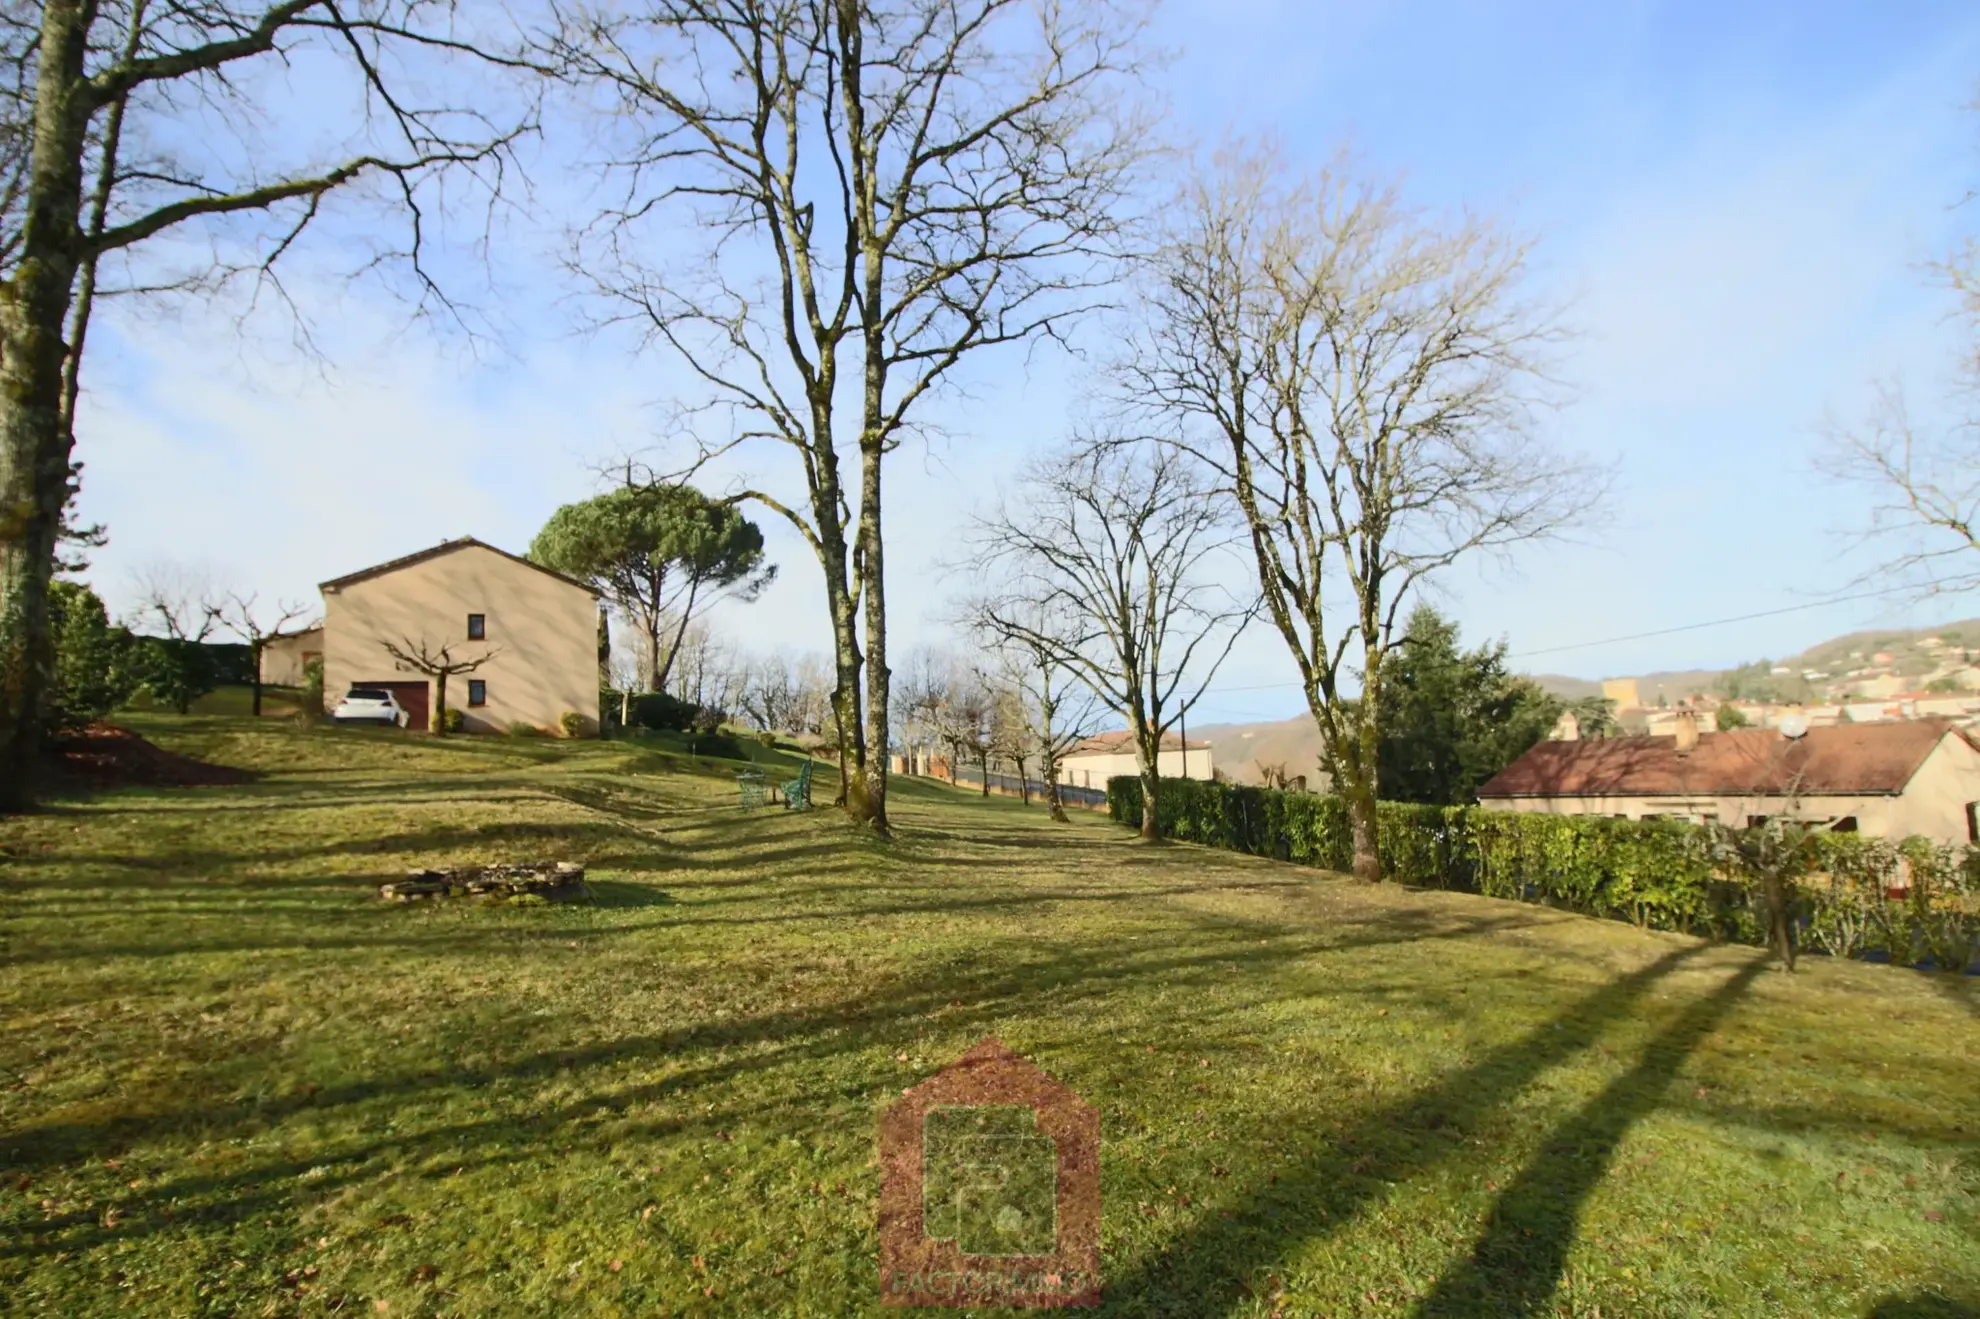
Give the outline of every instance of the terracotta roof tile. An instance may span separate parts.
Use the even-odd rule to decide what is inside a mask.
[[[1673,735],[1540,742],[1480,788],[1479,798],[1781,794],[1793,786],[1805,794],[1895,794],[1901,792],[1930,752],[1948,735],[1967,736],[1943,718],[1872,724],[1842,724],[1811,728],[1799,739],[1787,739],[1774,730],[1754,729],[1700,733],[1695,750],[1680,755]]]

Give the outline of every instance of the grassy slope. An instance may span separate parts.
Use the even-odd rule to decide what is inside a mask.
[[[1356,1314],[1958,1314],[1889,1303],[1934,1293],[1980,1301],[1980,1010],[1975,982],[1818,960],[1793,977],[1759,969],[1748,952],[1468,896],[1404,893],[1193,847],[1143,848],[1095,817],[1054,828],[1013,802],[903,785],[891,847],[852,836],[831,812],[739,814],[726,772],[612,745],[296,731],[267,721],[142,718],[170,746],[274,771],[250,788],[115,794],[0,825],[0,1311],[56,1314],[843,1314],[876,1310],[874,1122],[887,1101],[985,1036],[996,1035],[1072,1085],[1102,1110],[1107,1313],[1183,1315]],[[581,858],[600,881],[600,908],[382,908],[370,887],[417,862]]]

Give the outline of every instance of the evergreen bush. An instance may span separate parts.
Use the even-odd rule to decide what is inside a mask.
[[[1378,846],[1385,876],[1394,882],[1527,901],[1658,929],[1747,943],[1763,942],[1765,925],[1758,886],[1717,860],[1706,829],[1674,820],[1627,820],[1383,802],[1378,809]],[[1811,872],[1798,883],[1794,907],[1798,943],[1839,956],[1887,956],[1893,962],[1962,971],[1980,955],[1980,850],[1922,839],[1882,840],[1851,833],[1820,833]],[[1204,781],[1164,779],[1157,814],[1158,831],[1165,837],[1342,872],[1350,867],[1353,846],[1345,804],[1337,797]],[[1114,821],[1138,829],[1143,805],[1140,779],[1125,775],[1108,780],[1108,808]]]

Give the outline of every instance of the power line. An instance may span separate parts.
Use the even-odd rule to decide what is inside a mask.
[[[1507,658],[1525,658],[1623,643],[1783,615],[1836,604],[1881,598],[1913,589],[1908,587],[1887,587],[1878,590],[1832,597],[1774,609],[1598,640],[1510,653]]]
[[[1509,653],[1507,659],[1522,659],[1637,641],[1784,615],[1837,604],[1884,598],[1916,589],[1925,590],[1948,584],[1953,578],[1919,587],[1887,587],[1876,590],[1835,596],[1788,606],[1717,619],[1595,640]],[[1213,687],[1211,693],[1297,689],[1302,686],[1298,681]]]

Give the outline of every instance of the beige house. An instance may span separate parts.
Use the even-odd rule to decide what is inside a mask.
[[[387,644],[409,653],[447,650],[453,661],[488,657],[477,669],[448,678],[447,705],[462,710],[468,731],[507,731],[518,722],[557,732],[564,712],[577,712],[593,734],[599,727],[598,594],[592,587],[471,538],[464,538],[322,583],[325,699],[330,705],[353,687],[391,689],[418,729],[428,726],[434,678],[389,653]]]
[[[1139,774],[1132,732],[1121,730],[1091,737],[1077,744],[1062,757],[1060,781],[1066,785],[1104,790],[1110,777]],[[1157,757],[1157,771],[1162,778],[1213,779],[1211,745],[1204,741],[1185,741],[1174,734],[1163,734]]]
[[[1953,843],[1980,841],[1980,742],[1943,718],[1812,727],[1792,738],[1769,728],[1699,733],[1695,721],[1672,736],[1541,742],[1479,789],[1479,801],[1490,809],[1635,818],[1667,818],[1746,825],[1782,814],[1835,829],[1888,837],[1921,835]]]
[[[265,685],[299,687],[304,683],[306,666],[312,660],[322,658],[324,631],[322,625],[318,624],[295,632],[279,634],[266,639],[260,657],[260,681]]]

